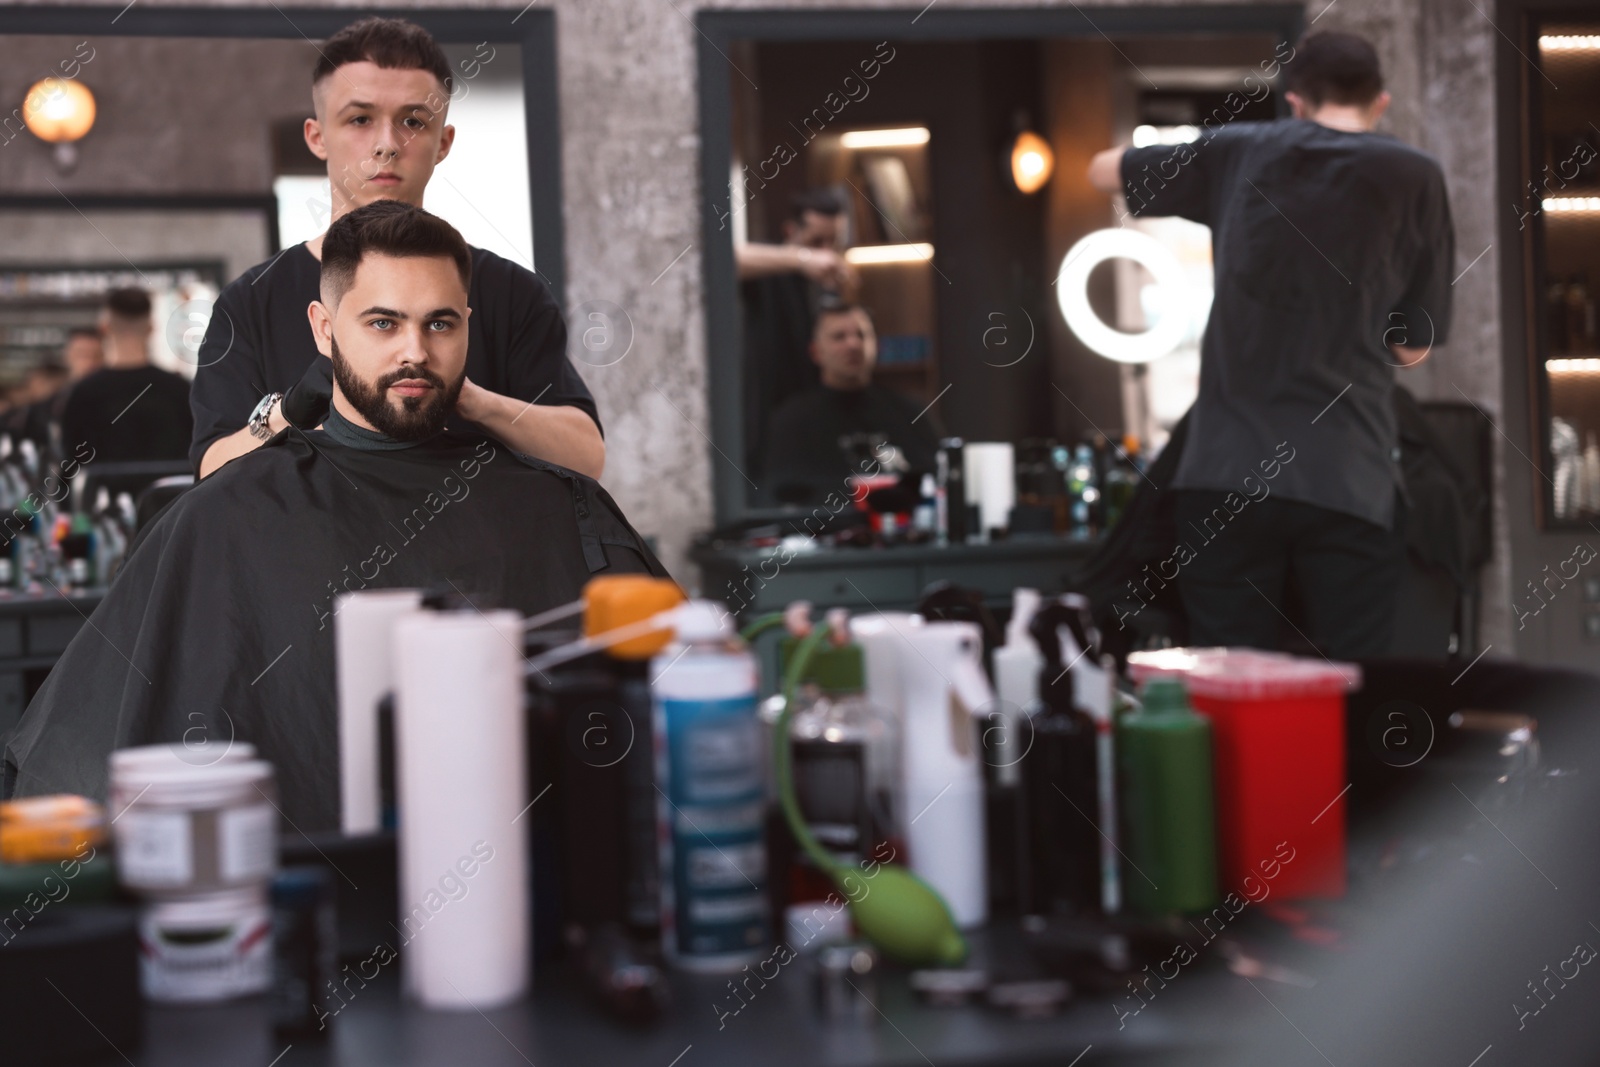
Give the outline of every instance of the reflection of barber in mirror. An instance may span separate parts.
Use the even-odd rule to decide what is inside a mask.
[[[783,229],[783,244],[746,243],[734,247],[741,292],[744,333],[744,377],[747,462],[754,465],[765,452],[766,416],[784,401],[819,380],[808,349],[817,308],[825,293],[853,301],[858,282],[855,271],[840,252],[845,218],[843,202],[832,190],[816,189],[794,196]]]
[[[1277,647],[1280,604],[1293,581],[1305,606],[1307,639],[1325,655],[1343,658],[1381,656],[1388,651],[1405,557],[1399,438],[1394,402],[1395,369],[1420,364],[1448,329],[1455,254],[1445,177],[1432,156],[1373,131],[1389,102],[1374,46],[1356,35],[1322,31],[1278,52],[1294,119],[1233,123],[1225,102],[1198,143],[1110,149],[1095,156],[1087,177],[1102,192],[1125,194],[1132,215],[1178,215],[1213,228],[1215,294],[1202,341],[1200,386],[1175,478],[1174,519],[1190,549],[1178,578],[1193,644]]]
[[[332,221],[367,203],[388,198],[420,206],[435,167],[449,154],[456,130],[445,123],[455,81],[444,53],[425,30],[401,19],[365,18],[323,42],[312,78],[313,117],[305,120],[304,133],[309,150],[328,164]],[[291,424],[306,428],[318,425],[331,397],[331,368],[315,347],[305,308],[319,298],[321,235],[248,270],[220,294],[198,356],[193,395],[195,430],[190,456],[202,476],[254,449]],[[512,449],[599,478],[606,452],[592,396],[566,356],[567,334],[562,315],[544,282],[528,269],[483,249],[473,249],[467,378],[456,406],[457,422],[471,422]]]
[[[902,479],[933,470],[939,432],[931,414],[900,394],[872,381],[877,352],[877,339],[871,318],[860,305],[836,304],[820,308],[809,349],[820,374],[821,382],[786,401],[773,415],[764,471],[780,502],[807,502],[844,489],[847,475],[867,473],[899,474]]]
[[[793,198],[790,214],[783,224],[784,241],[780,244],[746,243],[735,246],[735,258],[740,281],[776,275],[801,275],[825,290],[852,297],[857,280],[854,269],[839,251],[843,219],[843,205],[830,190],[813,190]]]

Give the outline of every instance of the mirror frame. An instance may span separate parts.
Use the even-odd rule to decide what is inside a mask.
[[[533,263],[559,305],[565,308],[563,211],[554,11],[528,8],[516,15],[509,9],[422,8],[410,9],[265,7],[161,7],[134,4],[123,7],[87,6],[0,6],[0,35],[33,35],[322,40],[359,18],[374,15],[406,18],[428,29],[443,45],[497,41],[521,45],[531,207]],[[74,195],[67,203],[93,202],[98,206],[173,206],[178,202],[229,202],[259,198],[195,196],[165,192],[147,197]],[[14,205],[24,201],[35,204],[54,199],[36,194],[6,198]],[[271,217],[272,232],[276,231],[276,210]]]
[[[1188,33],[1275,32],[1284,40],[1297,40],[1305,24],[1303,8],[1287,4],[1097,7],[1090,13],[1079,7],[962,9],[929,4],[919,11],[913,8],[858,10],[700,11],[696,16],[702,204],[702,235],[707,355],[708,409],[711,426],[713,493],[717,526],[805,515],[805,509],[752,506],[745,490],[750,480],[731,457],[745,454],[742,412],[744,389],[737,283],[731,237],[717,222],[730,211],[729,175],[732,161],[732,48],[735,42],[882,41],[897,43],[961,40],[1164,35]]]

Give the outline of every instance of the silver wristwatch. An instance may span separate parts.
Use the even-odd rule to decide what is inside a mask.
[[[283,399],[282,392],[272,392],[264,396],[255,408],[248,419],[247,426],[252,436],[264,441],[270,439],[273,435],[269,425],[269,416],[274,405]]]

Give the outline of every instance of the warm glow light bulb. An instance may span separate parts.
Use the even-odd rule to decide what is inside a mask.
[[[27,91],[21,111],[24,122],[30,131],[46,143],[59,144],[75,142],[87,134],[93,126],[96,115],[96,102],[89,89],[76,80],[46,78],[37,82]]]
[[[1038,191],[1048,182],[1053,171],[1054,159],[1052,150],[1047,142],[1036,133],[1025,131],[1017,136],[1011,155],[1011,164],[1013,180],[1019,190],[1028,194]]]

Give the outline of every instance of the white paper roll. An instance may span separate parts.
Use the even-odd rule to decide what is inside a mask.
[[[1011,512],[1016,502],[1014,450],[1010,443],[967,443],[963,451],[968,502],[979,506],[982,533],[986,538],[990,530],[1008,527]]]
[[[409,588],[341,594],[337,599],[334,620],[340,747],[342,831],[347,834],[374,833],[381,828],[379,750],[377,704],[393,685],[392,627],[396,619],[419,608],[422,593]]]
[[[400,902],[407,989],[427,1008],[485,1009],[518,999],[529,987],[530,911],[527,824],[518,821],[527,804],[521,616],[513,612],[418,612],[399,618],[394,629],[399,820]]]
[[[904,708],[903,763],[906,837],[911,869],[944,897],[958,926],[965,928],[983,924],[988,916],[986,836],[982,775],[974,713],[989,710],[995,698],[981,667],[982,635],[975,623],[939,621],[904,630],[900,647],[900,682]]]

